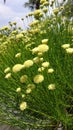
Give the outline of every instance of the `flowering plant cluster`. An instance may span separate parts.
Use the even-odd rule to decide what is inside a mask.
[[[27,16],[34,16],[35,20],[29,25],[29,29],[25,31],[19,31],[19,29],[11,31],[10,27],[5,27],[1,29],[0,38],[0,122],[7,123],[13,126],[18,126],[21,130],[29,128],[33,129],[44,130],[53,130],[57,129],[62,123],[64,129],[67,128],[72,130],[73,128],[73,84],[73,48],[73,35],[72,37],[73,31],[72,24],[69,20],[64,20],[62,16],[57,15],[59,10],[58,9],[54,10],[54,16],[49,17],[47,16],[44,20],[44,13],[46,13],[48,8],[49,4],[46,0],[41,0],[41,3],[42,9],[37,10]],[[11,26],[12,28],[12,23]]]

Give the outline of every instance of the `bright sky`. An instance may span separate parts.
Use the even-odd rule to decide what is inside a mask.
[[[6,4],[5,5],[3,1],[5,0],[0,0],[0,28],[3,26],[7,25],[9,21],[14,21],[18,22],[19,27],[20,25],[23,26],[23,24],[21,20],[22,16],[24,18],[26,14],[29,14],[27,13],[31,11],[27,8],[23,7],[23,4],[27,1],[29,0],[6,0]]]

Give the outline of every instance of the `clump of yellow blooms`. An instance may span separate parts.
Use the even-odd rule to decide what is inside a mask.
[[[54,90],[55,88],[55,84],[49,84],[48,87],[49,90]]]
[[[22,102],[20,105],[20,110],[23,111],[27,108],[27,103],[26,102]]]
[[[45,69],[46,68],[50,65],[50,63],[46,61],[47,62],[43,62],[42,65]]]
[[[44,81],[44,76],[40,74],[39,74],[35,76],[33,80],[34,82],[34,83],[38,84]]]
[[[61,47],[65,49],[69,48],[70,46],[70,44],[63,44]]]
[[[6,73],[10,71],[10,67],[7,67],[4,71],[4,73]]]
[[[11,73],[7,73],[5,77],[7,79],[11,78]]]
[[[15,64],[12,69],[12,70],[14,73],[18,72],[24,68],[24,65],[20,64]]]
[[[20,82],[22,83],[26,83],[27,79],[28,81],[28,76],[26,75],[22,75],[20,78]]]
[[[24,62],[24,66],[25,68],[29,68],[29,67],[33,66],[33,60],[28,60]]]
[[[73,54],[73,48],[67,48],[66,51],[68,54]]]
[[[21,92],[21,88],[20,87],[16,89],[17,94],[18,93]]]
[[[18,53],[14,56],[17,58],[21,57],[21,53]]]
[[[47,44],[48,43],[48,39],[43,39],[42,42],[42,44]]]

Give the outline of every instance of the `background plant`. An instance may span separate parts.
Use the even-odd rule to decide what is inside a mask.
[[[67,129],[72,130],[73,128],[73,95],[73,85],[72,87],[73,79],[73,71],[72,66],[73,62],[72,57],[73,59],[73,37],[72,35],[73,31],[72,24],[69,20],[65,19],[65,20],[60,16],[58,15],[59,11],[60,10],[54,10],[54,15],[49,18],[44,19],[45,14],[48,14],[42,11],[44,9],[40,10],[36,10],[33,14],[36,19],[29,25],[30,29],[26,31],[19,32],[18,30],[12,31],[8,36],[5,34],[0,33],[0,40],[3,44],[0,44],[0,107],[0,122],[3,123],[9,124],[13,126],[17,126],[21,129],[26,129],[28,128],[41,130],[40,129],[46,130],[50,129],[52,130],[57,129],[60,123],[63,125],[64,130]],[[42,12],[43,16],[41,17],[40,13],[41,14]],[[35,77],[38,76],[40,77]]]

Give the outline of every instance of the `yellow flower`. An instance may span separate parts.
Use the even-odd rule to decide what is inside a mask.
[[[32,89],[31,88],[27,88],[26,91],[27,94],[31,93]]]
[[[14,73],[18,72],[25,67],[23,66],[25,65],[19,64],[17,64],[13,66],[12,70]]]
[[[48,0],[47,2],[46,0],[43,4],[44,6],[48,6],[49,4]]]
[[[23,83],[25,83],[27,81],[28,77],[27,75],[22,75],[20,78],[20,82]]]
[[[53,73],[54,71],[54,69],[53,68],[49,68],[48,71],[48,73]]]
[[[41,5],[42,4],[46,2],[46,0],[40,0]]]
[[[33,80],[35,84],[36,83],[37,84],[43,82],[44,78],[44,76],[40,74],[39,74],[35,76]]]
[[[21,88],[20,87],[16,89],[17,94],[18,93],[21,92]]]
[[[21,53],[18,53],[14,56],[17,58],[21,57]]]
[[[20,110],[23,111],[27,108],[27,103],[26,102],[22,102],[20,105]]]
[[[51,84],[49,85],[48,86],[49,91],[50,90],[54,90],[55,88],[55,84]]]
[[[7,79],[11,77],[11,73],[7,73],[9,74],[6,74],[5,78]]]
[[[43,12],[46,13],[47,13],[48,9],[49,8],[43,8]]]
[[[54,14],[57,15],[59,11],[58,7],[57,9],[56,7],[53,11]]]
[[[43,44],[47,44],[48,43],[48,39],[43,39],[42,42]]]
[[[33,66],[33,61],[32,60],[28,60],[24,62],[24,64],[25,68],[29,68],[29,67]]]
[[[48,62],[43,62],[42,65],[45,69],[46,68],[51,64]]]
[[[34,11],[34,16],[38,15],[42,12],[40,11],[42,10],[38,9]]]
[[[66,49],[66,52],[70,54],[73,54],[73,48],[70,48]]]
[[[44,67],[40,67],[39,69],[38,67],[38,72],[40,72],[44,71]]]
[[[38,63],[40,61],[39,57],[35,57],[34,59],[33,57],[33,62],[36,63]]]
[[[36,47],[32,49],[32,54],[34,54],[38,52],[38,47]]]
[[[70,46],[70,44],[63,44],[61,47],[65,49],[69,48]]]
[[[20,39],[23,38],[24,35],[21,33],[16,35],[16,39]]]
[[[45,44],[42,44],[38,46],[38,51],[42,53],[47,52],[49,50],[49,46]]]
[[[6,73],[10,71],[10,67],[7,67],[4,71],[4,73]]]

